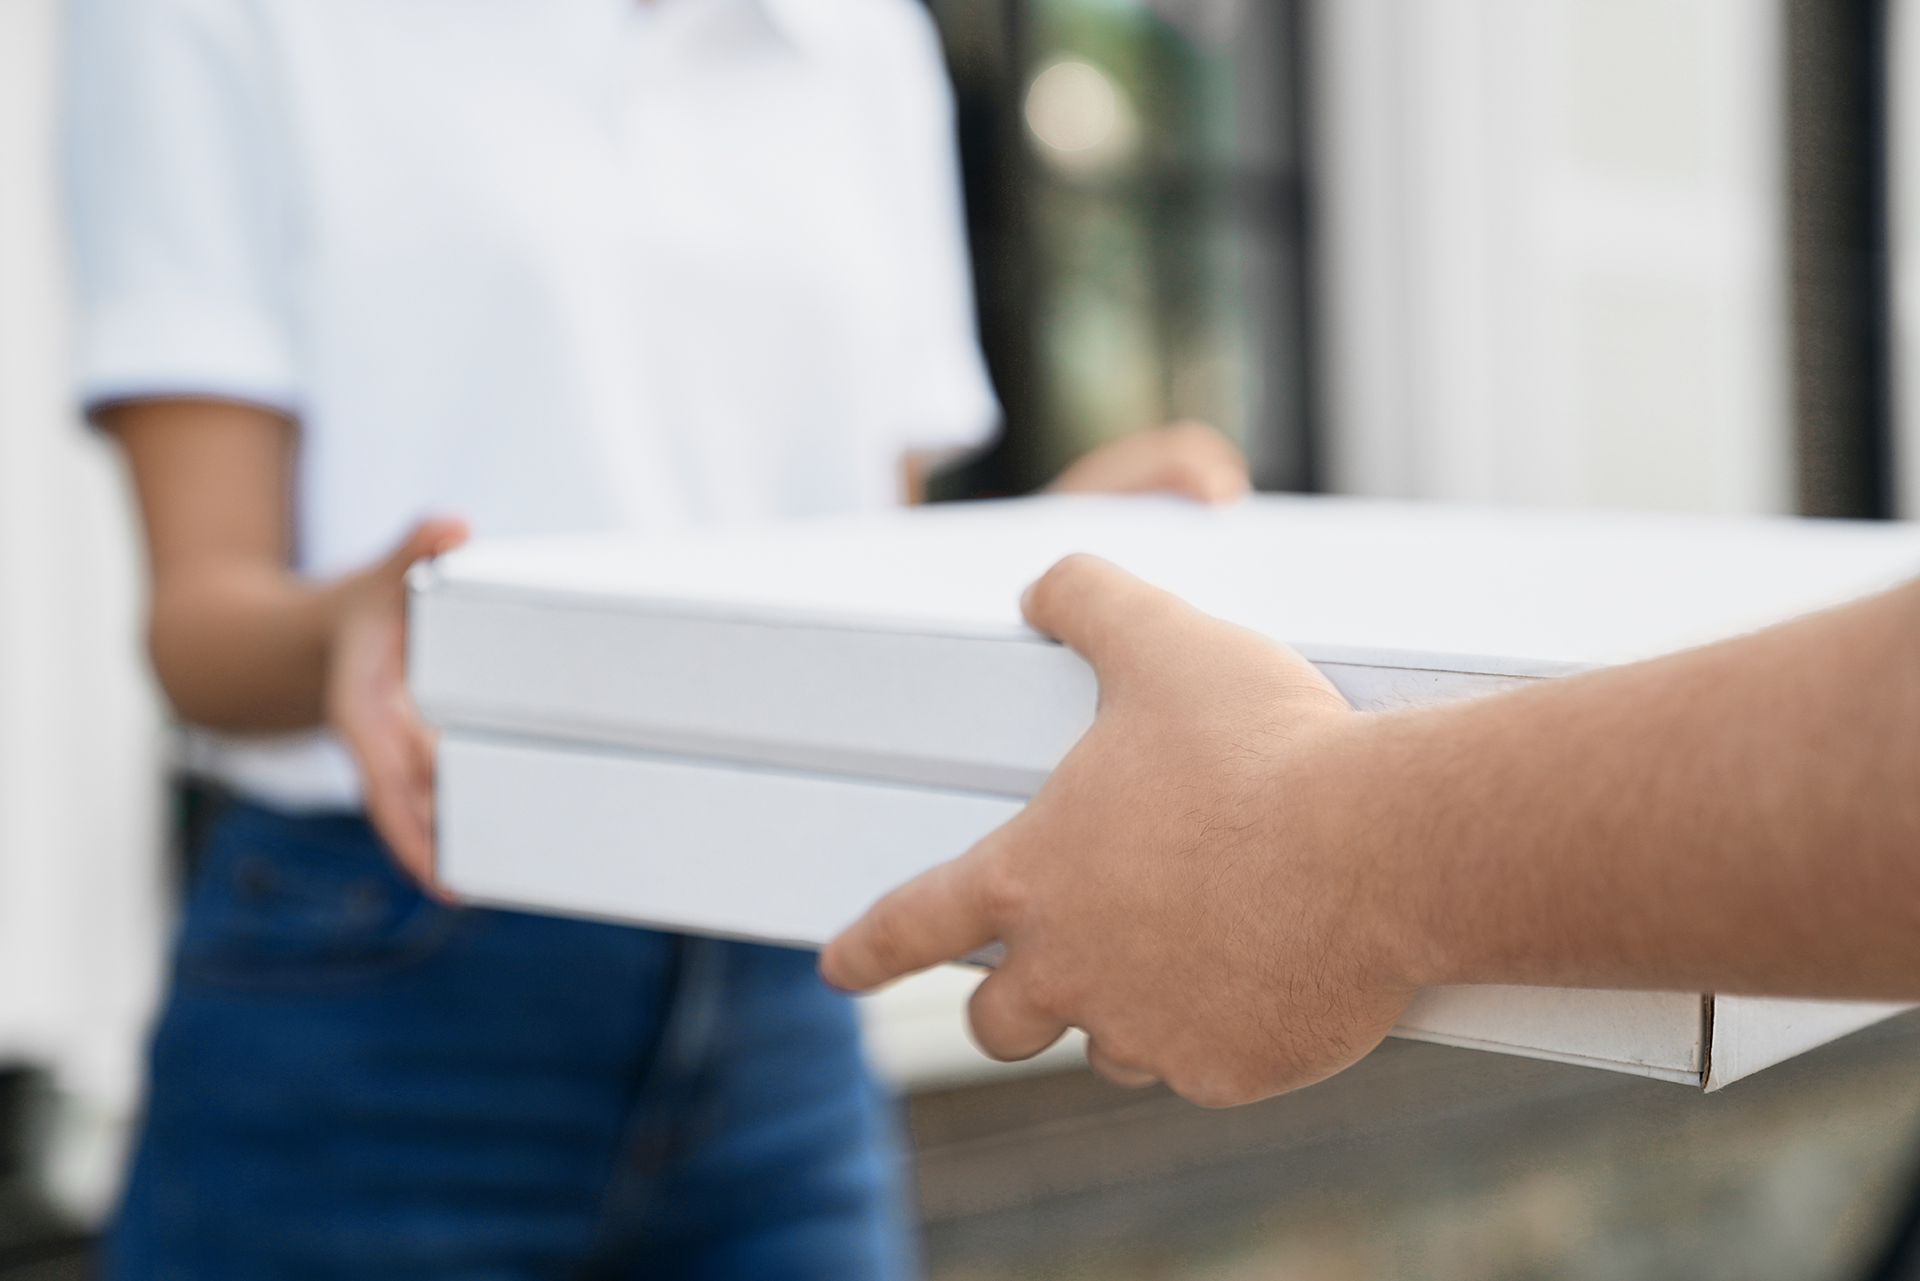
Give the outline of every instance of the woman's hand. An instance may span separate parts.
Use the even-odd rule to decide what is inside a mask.
[[[1244,497],[1250,489],[1247,464],[1236,446],[1212,426],[1196,421],[1184,421],[1122,438],[1090,452],[1066,468],[1047,489],[1051,492],[1136,493],[1168,491],[1210,504],[1226,504]]]
[[[463,521],[442,517],[419,522],[384,560],[339,582],[326,672],[325,717],[351,754],[357,766],[368,816],[402,868],[424,887],[432,888],[434,872],[433,821],[434,740],[431,730],[421,721],[406,684],[406,572],[416,562],[444,553],[465,541],[469,533]]]
[[[235,734],[278,734],[327,725],[341,737],[356,761],[368,814],[403,868],[426,885],[432,874],[432,737],[419,719],[405,687],[405,573],[413,563],[456,547],[468,536],[464,522],[446,517],[422,521],[379,564],[321,584],[304,579],[289,568],[292,538],[291,495],[297,428],[290,418],[261,406],[201,398],[130,401],[101,411],[99,421],[121,441],[138,487],[152,573],[150,645],[156,673],[174,710],[187,721]]]

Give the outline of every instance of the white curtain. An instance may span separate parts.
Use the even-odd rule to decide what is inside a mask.
[[[1792,497],[1785,215],[1783,14],[1778,0],[1321,0],[1315,9],[1318,227],[1323,237],[1324,373],[1332,487],[1354,493],[1463,500],[1590,504],[1742,512],[1787,511]]]
[[[53,155],[56,0],[0,0],[0,1063],[24,1063],[51,1070],[57,1092],[50,1184],[74,1209],[98,1213],[118,1178],[119,1149],[137,1102],[140,1043],[155,991],[163,921],[160,863],[159,716],[139,652],[138,574],[128,501],[110,450],[78,424],[68,404],[65,320]]]

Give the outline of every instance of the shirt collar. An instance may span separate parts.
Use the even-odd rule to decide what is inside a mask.
[[[796,5],[790,0],[743,0],[759,9],[768,23],[787,43],[793,51],[803,53],[807,50],[806,25],[796,10]]]
[[[675,30],[720,36],[724,39],[745,44],[758,38],[774,40],[791,52],[803,54],[808,50],[806,23],[789,0],[654,0],[653,11],[645,16]]]

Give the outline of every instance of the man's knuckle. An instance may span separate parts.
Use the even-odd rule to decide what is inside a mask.
[[[1083,552],[1074,552],[1066,555],[1054,564],[1042,577],[1037,590],[1049,597],[1057,597],[1079,589],[1096,569],[1098,562],[1093,555]]]
[[[1167,1084],[1176,1094],[1200,1106],[1211,1108],[1225,1108],[1243,1105],[1279,1092],[1282,1087],[1274,1084],[1270,1073],[1259,1065],[1237,1062],[1227,1055],[1214,1055],[1199,1065],[1191,1062],[1179,1065],[1162,1074]]]
[[[1173,1093],[1190,1102],[1207,1107],[1205,1097],[1206,1082],[1203,1075],[1194,1072],[1185,1063],[1176,1062],[1165,1065],[1160,1074],[1162,1081]]]
[[[1238,1092],[1217,1072],[1206,1072],[1182,1081],[1175,1091],[1198,1106],[1209,1108],[1227,1108],[1248,1101],[1248,1096]]]
[[[1122,1069],[1135,1072],[1152,1072],[1150,1056],[1139,1039],[1129,1032],[1110,1030],[1103,1031],[1099,1039],[1100,1050],[1109,1062]]]
[[[1072,556],[1053,564],[1035,580],[1028,590],[1027,603],[1030,614],[1040,618],[1051,618],[1058,610],[1063,590],[1063,583],[1072,576],[1073,571],[1069,564]]]
[[[983,867],[979,881],[979,892],[982,908],[989,919],[998,922],[1015,920],[1023,915],[1029,900],[1029,893],[1023,877],[1003,857],[987,860]]]

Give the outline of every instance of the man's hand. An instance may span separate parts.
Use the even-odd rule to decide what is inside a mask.
[[[1233,443],[1213,427],[1194,421],[1186,421],[1125,437],[1089,452],[1065,469],[1048,488],[1051,492],[1127,493],[1170,492],[1211,504],[1231,503],[1245,496],[1250,488],[1246,461]]]
[[[419,522],[385,560],[333,585],[338,602],[329,649],[325,697],[326,718],[356,760],[367,814],[403,869],[423,886],[431,887],[434,873],[433,844],[434,739],[411,699],[405,680],[406,621],[404,576],[415,562],[447,552],[467,539],[467,526],[457,519],[440,518]]]
[[[1239,1103],[1308,1084],[1351,1064],[1386,1035],[1416,988],[1396,963],[1381,877],[1309,818],[1324,807],[1289,802],[1314,793],[1314,766],[1347,750],[1356,716],[1312,667],[1276,643],[1200,613],[1101,560],[1079,555],[1061,562],[1029,590],[1024,605],[1029,621],[1090,659],[1100,680],[1097,720],[1021,813],[962,857],[930,871],[889,895],[825,949],[820,968],[829,983],[856,991],[1002,941],[1008,957],[972,997],[971,1019],[978,1044],[997,1059],[1030,1058],[1074,1025],[1090,1033],[1089,1060],[1110,1079],[1135,1085],[1162,1078],[1179,1094],[1208,1106]]]
[[[1193,1101],[1231,1104],[1312,1082],[1358,1058],[1387,1032],[1417,988],[1454,984],[1515,984],[1865,1000],[1920,1001],[1920,649],[1920,582],[1718,644],[1445,705],[1352,716],[1310,668],[1274,644],[1199,614],[1104,563],[1077,556],[1053,568],[1029,594],[1028,618],[1090,658],[1100,678],[1097,720],[1020,815],[966,853],[887,896],[822,954],[823,977],[854,990],[1003,941],[1008,960],[977,989],[971,1016],[980,1045],[1002,1059],[1033,1055],[1071,1025],[1088,1030],[1093,1065],[1120,1081],[1161,1078]]]

